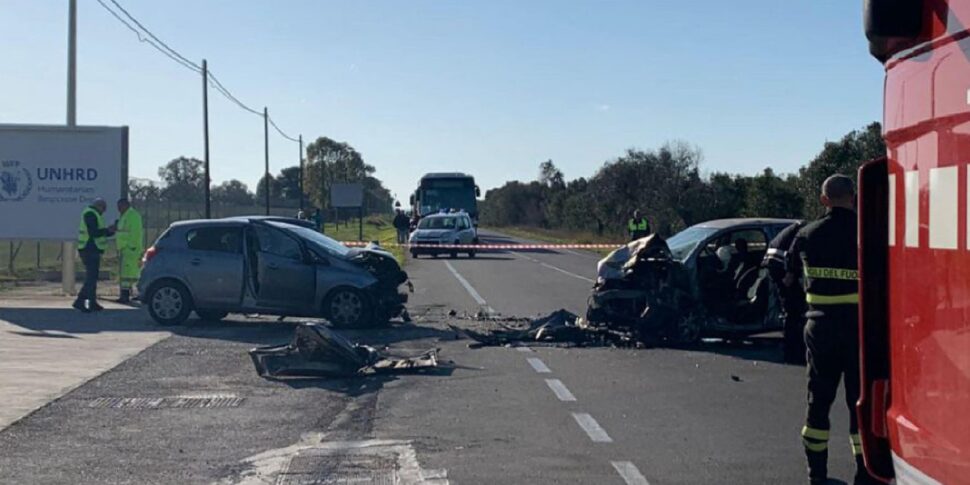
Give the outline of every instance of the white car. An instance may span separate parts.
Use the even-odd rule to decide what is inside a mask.
[[[452,258],[456,258],[459,252],[465,252],[470,257],[474,257],[476,252],[474,248],[439,248],[434,246],[449,245],[478,245],[478,238],[477,231],[468,213],[449,213],[447,214],[436,214],[425,216],[418,222],[416,230],[412,232],[409,239],[411,256],[416,258],[420,254],[429,254],[435,257],[442,253],[448,253]]]

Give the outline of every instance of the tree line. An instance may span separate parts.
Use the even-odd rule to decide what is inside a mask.
[[[304,172],[305,206],[311,208],[329,209],[330,189],[334,183],[361,183],[364,188],[364,203],[368,213],[385,213],[391,211],[393,200],[391,193],[375,175],[376,168],[364,162],[362,155],[348,143],[338,142],[326,137],[321,137],[307,145]],[[161,184],[132,178],[129,182],[129,197],[137,201],[196,203],[203,204],[205,183],[204,162],[196,158],[183,156],[174,159],[157,169]],[[264,175],[259,181],[254,191],[239,179],[231,179],[210,187],[210,199],[215,204],[258,207],[264,204],[268,177]],[[300,203],[300,166],[291,166],[282,169],[277,175],[270,174],[268,182],[271,207],[298,207]]]
[[[701,169],[702,155],[700,149],[682,142],[667,143],[655,150],[628,149],[622,156],[605,162],[589,179],[582,177],[568,181],[551,159],[541,163],[537,179],[529,182],[511,181],[500,187],[487,191],[480,208],[482,224],[496,226],[522,226],[595,232],[599,234],[622,234],[633,211],[637,209],[649,219],[655,231],[666,236],[694,224],[713,219],[738,217],[816,218],[824,211],[817,198],[822,181],[831,174],[842,173],[855,178],[858,166],[863,162],[885,156],[885,146],[879,122],[874,122],[858,130],[853,130],[836,142],[826,142],[820,152],[796,173],[778,174],[768,167],[756,175],[733,174],[725,172],[703,173]]]

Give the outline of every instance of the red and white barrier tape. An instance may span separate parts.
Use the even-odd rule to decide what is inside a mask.
[[[536,249],[613,249],[625,245],[625,243],[609,244],[581,244],[577,243],[559,244],[450,244],[408,244],[389,243],[380,245],[383,247],[398,247],[424,249],[474,249],[479,250],[484,249],[513,250]],[[362,247],[370,244],[369,242],[349,241],[343,241],[342,244],[351,247]]]

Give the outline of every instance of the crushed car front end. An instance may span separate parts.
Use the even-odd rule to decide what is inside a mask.
[[[364,248],[352,250],[348,255],[348,260],[360,268],[364,269],[377,280],[365,288],[375,307],[374,317],[381,320],[386,320],[407,314],[405,306],[408,300],[408,293],[402,288],[406,283],[409,289],[410,287],[407,273],[403,270],[393,255],[377,246],[371,245]]]

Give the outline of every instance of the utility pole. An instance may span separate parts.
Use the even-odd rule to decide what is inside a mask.
[[[302,212],[304,209],[304,165],[303,144],[302,133],[299,136],[299,165],[300,169],[299,174],[299,183],[300,197],[299,210]]]
[[[208,88],[208,78],[207,61],[203,58],[202,63],[203,97],[203,111],[204,133],[204,168],[205,186],[204,190],[205,204],[205,218],[210,220],[211,216],[210,184],[211,186],[210,167],[209,136],[208,107],[208,98],[207,94]]]
[[[67,127],[76,127],[76,72],[77,4],[76,0],[69,0],[68,50],[67,85]],[[75,291],[75,243],[71,241],[65,241],[62,248],[62,289],[65,295],[73,295]]]
[[[264,107],[264,144],[265,166],[265,182],[264,186],[265,194],[265,215],[270,215],[270,182],[269,159],[268,136],[268,108]]]

